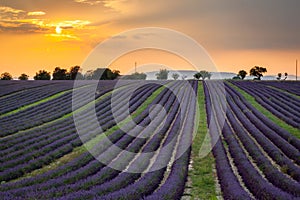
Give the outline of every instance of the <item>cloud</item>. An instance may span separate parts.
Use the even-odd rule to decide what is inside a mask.
[[[55,37],[59,39],[60,41],[73,40],[79,41],[81,39],[78,37],[73,35],[65,34],[46,34],[46,36]]]
[[[35,11],[31,12],[28,12],[27,15],[30,16],[41,16],[47,14],[45,12],[41,11]]]
[[[5,32],[22,33],[38,33],[47,32],[49,29],[42,27],[37,24],[31,23],[33,22],[11,21],[0,21],[0,32]]]
[[[25,12],[25,11],[17,9],[11,8],[12,7],[1,6],[0,8],[0,12],[5,13],[13,13],[17,14],[20,13]]]
[[[102,3],[102,1],[96,0],[73,0],[77,3],[82,3],[90,5],[96,5]]]

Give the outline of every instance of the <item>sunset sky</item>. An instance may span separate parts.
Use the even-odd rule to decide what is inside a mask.
[[[30,0],[0,0],[0,74],[6,71],[16,77],[25,72],[32,78],[37,70],[44,69],[52,72],[55,67],[68,68],[77,65],[81,65],[96,46],[103,41],[127,30],[146,27],[159,27],[171,29],[182,33],[196,40],[210,55],[217,67],[217,71],[237,72],[241,69],[247,70],[256,65],[266,67],[269,75],[274,75],[279,72],[291,74],[295,74],[295,59],[300,60],[300,0],[188,0],[184,1],[172,0],[159,1],[155,0]],[[131,71],[136,61],[140,66],[149,63],[160,63],[174,69],[192,69],[188,62],[166,52],[146,50],[138,52],[131,52],[112,63],[111,68],[118,69],[124,74]]]

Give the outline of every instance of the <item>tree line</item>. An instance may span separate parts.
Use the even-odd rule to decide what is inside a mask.
[[[68,70],[63,68],[57,67],[54,70],[52,74],[51,72],[44,70],[39,70],[32,79],[37,80],[51,80],[51,76],[52,76],[52,80],[73,80],[77,79],[82,80],[94,80],[98,79],[105,80],[111,80],[116,79],[119,75],[120,77],[120,71],[116,70],[112,70],[108,68],[98,68],[95,70],[90,70],[88,71],[84,74],[82,74],[80,66],[73,66]],[[0,75],[0,80],[12,80],[13,78],[11,74],[7,72],[5,72]],[[17,78],[20,80],[28,80],[29,78],[28,74],[23,73]]]
[[[51,74],[52,76],[52,80],[76,80],[74,79],[81,80],[113,80],[121,76],[119,70],[112,70],[108,68],[98,68],[95,70],[90,70],[83,74],[80,66],[72,66],[69,70],[58,67],[55,68],[52,74],[45,70],[39,70],[33,78],[35,80],[51,80]],[[261,77],[263,77],[263,74],[267,72],[266,68],[258,66],[254,66],[254,67],[250,69],[249,74],[255,77],[254,80],[261,80]],[[136,72],[129,75],[122,76],[122,79],[135,80],[145,80],[147,76],[145,73],[140,73]],[[212,75],[209,71],[201,70],[193,75],[195,79],[200,80],[210,79]],[[167,80],[169,72],[167,69],[160,69],[158,73],[155,74],[157,80]],[[244,70],[240,70],[237,74],[233,79],[244,79],[248,73]],[[0,80],[12,80],[13,78],[11,74],[7,72],[5,72],[0,75]],[[28,80],[29,76],[23,72],[18,78],[20,80]],[[180,77],[178,73],[173,73],[172,76],[173,79],[176,80]],[[282,77],[282,73],[278,73],[278,77],[275,78],[280,81]],[[284,73],[285,78],[282,80],[286,80],[288,75],[287,73]],[[186,75],[182,75],[182,80],[186,79]]]

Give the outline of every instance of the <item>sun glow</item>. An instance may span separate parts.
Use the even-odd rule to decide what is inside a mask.
[[[55,28],[57,34],[61,34],[62,32],[62,30],[60,26],[56,26],[56,30]]]

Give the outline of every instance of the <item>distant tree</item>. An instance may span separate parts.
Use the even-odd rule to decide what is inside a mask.
[[[198,73],[197,73],[193,75],[195,79],[199,80],[201,77],[201,75],[199,71]]]
[[[167,80],[168,78],[169,71],[166,69],[160,69],[160,71],[159,72],[155,74],[157,79],[160,80]]]
[[[176,80],[179,78],[179,74],[175,73],[173,73],[172,76],[173,79]]]
[[[84,79],[89,80],[113,80],[120,76],[120,71],[118,70],[112,70],[108,68],[98,68],[95,70],[91,70],[87,71],[85,75],[84,74]]]
[[[286,80],[288,76],[288,73],[285,72],[284,74],[285,76],[284,80]]]
[[[1,74],[0,79],[1,80],[12,80],[13,79],[11,74],[7,72],[5,72]]]
[[[185,75],[183,75],[181,76],[182,80],[184,80],[188,77]]]
[[[194,75],[194,79],[195,77],[198,81],[201,77],[203,81],[204,80],[207,78],[210,79],[212,75],[212,74],[207,71],[203,70],[195,74]]]
[[[20,80],[28,80],[29,76],[27,74],[23,73],[17,78]]]
[[[253,80],[261,80],[261,78],[263,75],[263,73],[267,72],[267,69],[263,67],[256,66],[254,67],[250,70],[250,75],[257,77]]]
[[[39,70],[39,73],[38,71],[34,77],[34,80],[50,80],[51,78],[51,73],[44,70]]]
[[[66,69],[61,69],[60,67],[56,67],[53,72],[52,76],[53,76],[52,80],[66,80],[70,77],[69,76]]]
[[[282,73],[278,73],[278,77],[275,79],[280,80],[282,76]]]
[[[84,79],[87,80],[92,80],[93,76],[93,72],[95,71],[92,70],[88,70],[84,75]]]
[[[238,72],[238,76],[242,79],[244,79],[246,77],[247,73],[245,70],[241,70]]]
[[[145,80],[147,76],[145,73],[140,73],[136,72],[130,75],[127,75],[123,76],[123,79],[134,80]]]
[[[238,76],[235,76],[231,79],[236,80],[240,80],[241,78],[241,77],[237,75]]]
[[[83,75],[82,75],[80,66],[74,66],[70,68],[69,75],[69,79],[72,80],[78,79],[79,80],[83,79]]]

